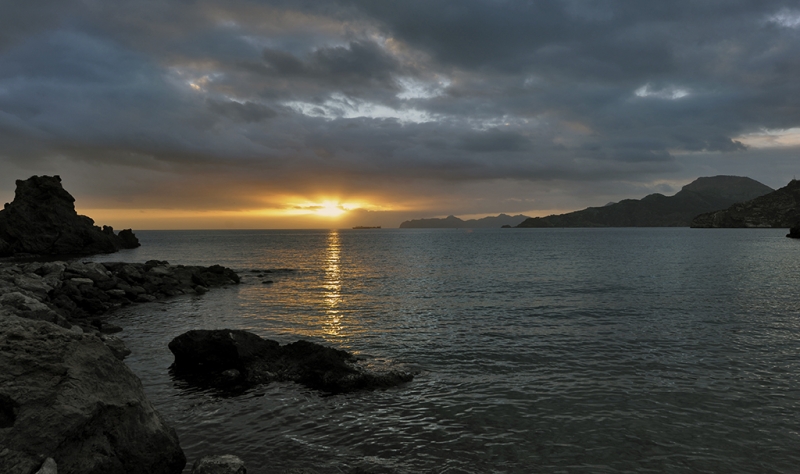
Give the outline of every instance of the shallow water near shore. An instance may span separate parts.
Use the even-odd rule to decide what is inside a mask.
[[[796,472],[800,457],[800,241],[784,238],[786,230],[671,229],[556,229],[260,231],[137,231],[143,247],[93,258],[97,261],[168,260],[172,264],[227,265],[241,273],[242,285],[125,308],[113,314],[113,321],[126,329],[120,334],[133,352],[125,361],[142,380],[149,398],[177,431],[190,464],[202,454],[229,453],[243,457],[250,473],[278,474],[291,467],[310,467],[322,473],[344,473],[356,466],[380,473],[677,472]],[[186,330],[238,327],[284,343],[303,338],[359,353],[377,364],[397,365],[420,372],[413,382],[387,391],[328,396],[288,383],[274,383],[231,398],[191,389],[173,381],[167,371],[173,359],[166,343]],[[252,270],[289,269],[260,275]]]

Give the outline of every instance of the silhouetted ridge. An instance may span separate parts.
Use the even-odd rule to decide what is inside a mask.
[[[565,214],[536,218],[529,218],[516,227],[680,227],[689,226],[696,215],[725,208],[737,202],[746,201],[771,192],[771,188],[747,177],[723,176],[714,177],[702,177],[688,184],[673,196],[669,197],[657,193],[646,196],[640,200],[628,199],[598,207],[593,207]]]
[[[400,224],[400,228],[499,228],[505,226],[516,226],[529,217],[522,215],[510,216],[506,214],[500,214],[497,216],[491,216],[479,219],[471,219],[466,221],[452,215],[445,218],[439,218],[417,219],[406,221]]]
[[[765,195],[747,201],[734,204],[726,209],[699,215],[691,222],[691,227],[706,228],[785,228],[796,227],[800,221],[800,181],[792,180],[788,185]]]

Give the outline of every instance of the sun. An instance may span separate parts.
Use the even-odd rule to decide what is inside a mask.
[[[345,213],[346,211],[341,205],[336,202],[332,201],[324,201],[314,211],[316,215],[323,217],[338,217]]]

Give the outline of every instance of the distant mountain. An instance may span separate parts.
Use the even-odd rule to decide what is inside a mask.
[[[529,217],[522,215],[511,216],[504,214],[477,219],[463,220],[452,215],[445,218],[439,218],[417,219],[406,221],[400,224],[400,228],[499,228],[505,225],[514,227]]]
[[[685,186],[675,195],[668,197],[658,193],[649,195],[640,200],[629,199],[599,207],[593,207],[565,214],[536,218],[529,218],[516,227],[687,227],[692,223],[692,219],[699,214],[726,208],[735,203],[749,200],[770,193],[772,189],[756,181],[746,177],[723,176],[702,177]]]
[[[697,216],[691,223],[691,227],[704,228],[742,228],[765,227],[789,228],[797,226],[800,221],[800,181],[792,180],[788,185],[775,191],[748,201],[735,204],[726,209],[707,213]]]

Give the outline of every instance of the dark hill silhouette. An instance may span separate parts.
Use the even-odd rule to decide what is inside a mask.
[[[598,207],[593,207],[565,214],[536,218],[529,218],[516,227],[687,227],[692,223],[692,219],[699,214],[726,208],[737,202],[747,201],[771,192],[772,189],[750,178],[730,176],[700,177],[683,187],[679,192],[670,197],[658,193],[649,195],[640,200],[628,199]]]
[[[788,185],[765,195],[743,202],[735,204],[726,209],[707,213],[697,216],[691,223],[691,227],[707,228],[789,228],[797,226],[800,221],[800,181],[792,180]]]
[[[452,215],[445,218],[439,218],[417,219],[406,221],[400,224],[400,228],[499,228],[505,225],[514,227],[529,217],[522,215],[510,216],[505,214],[501,214],[497,216],[491,216],[479,219],[463,220]]]

